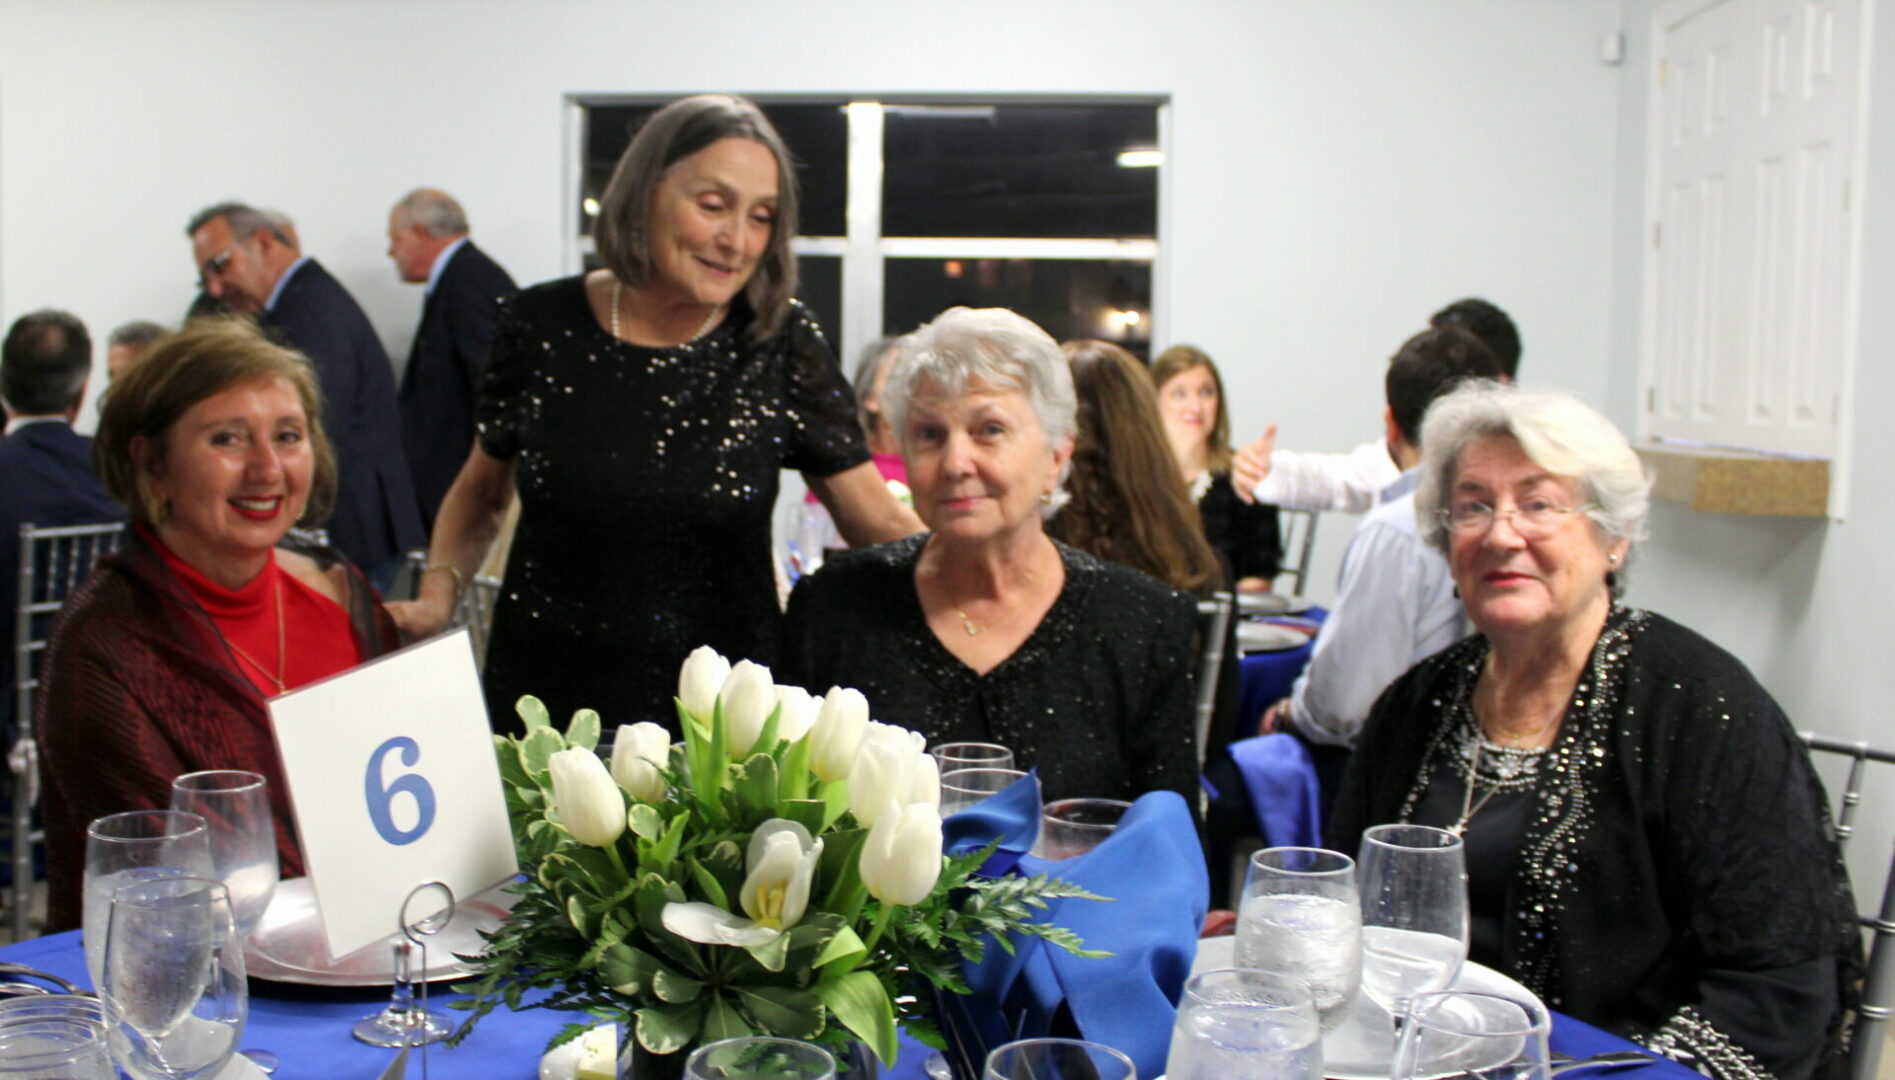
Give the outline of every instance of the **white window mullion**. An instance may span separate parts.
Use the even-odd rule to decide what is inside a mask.
[[[884,280],[879,249],[882,214],[884,117],[881,104],[871,102],[853,102],[848,105],[848,179],[845,218],[847,235],[842,244],[842,323],[839,347],[845,370],[882,331],[884,300]]]

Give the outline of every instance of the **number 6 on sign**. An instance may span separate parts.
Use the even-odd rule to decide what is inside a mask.
[[[402,902],[418,883],[434,880],[445,883],[456,896],[471,897],[516,874],[517,868],[490,727],[467,634],[461,632],[432,639],[272,700],[269,708],[331,960],[384,940],[393,932]]]
[[[367,809],[372,823],[383,839],[394,845],[406,845],[424,836],[434,820],[436,805],[433,789],[422,775],[411,773],[400,777],[391,783],[383,785],[384,761],[390,751],[400,751],[400,765],[412,767],[418,763],[419,749],[414,739],[399,735],[382,743],[370,757],[364,784]],[[393,799],[400,794],[412,796],[416,821],[412,828],[403,830],[396,825],[391,810]]]

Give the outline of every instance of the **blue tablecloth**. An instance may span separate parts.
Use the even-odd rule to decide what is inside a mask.
[[[249,1025],[242,1044],[276,1051],[283,1060],[274,1080],[378,1080],[394,1052],[365,1045],[348,1034],[353,1021],[377,1011],[387,1002],[387,990],[322,990],[253,983]],[[489,1016],[458,1049],[430,1048],[432,1075],[453,1080],[533,1080],[546,1041],[575,1015],[538,1009],[512,1013],[502,1010]],[[0,960],[27,964],[87,984],[79,935],[75,930],[0,948]],[[1634,1049],[1631,1043],[1583,1023],[1555,1013],[1552,1050],[1581,1057],[1610,1050]],[[1615,1080],[1701,1080],[1697,1073],[1660,1058],[1648,1066],[1597,1075]],[[904,1040],[902,1057],[884,1076],[889,1080],[924,1080],[925,1049]],[[413,1080],[420,1078],[419,1061],[411,1059],[407,1075]],[[453,995],[435,994],[435,1008]]]
[[[1289,695],[1296,679],[1307,665],[1313,652],[1314,637],[1294,649],[1243,655],[1240,660],[1240,704],[1238,718],[1239,730],[1233,734],[1234,739],[1253,735],[1262,712],[1275,702]],[[1321,623],[1327,619],[1328,609],[1321,607],[1313,607],[1296,617]]]

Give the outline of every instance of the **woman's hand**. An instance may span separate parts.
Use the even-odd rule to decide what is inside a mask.
[[[434,636],[446,629],[452,615],[452,604],[421,599],[411,601],[393,602],[386,604],[385,608],[401,632],[404,641],[411,642]]]

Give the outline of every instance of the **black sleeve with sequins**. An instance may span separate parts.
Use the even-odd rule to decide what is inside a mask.
[[[855,397],[824,335],[806,309],[799,302],[792,307],[784,336],[787,353],[785,359],[786,407],[792,415],[792,441],[785,454],[784,466],[817,476],[830,476],[871,460],[857,416]]]
[[[511,461],[520,451],[524,414],[527,403],[529,328],[533,310],[543,301],[548,288],[548,283],[530,288],[502,304],[497,316],[490,360],[481,377],[475,408],[479,445],[490,456],[503,461]]]

